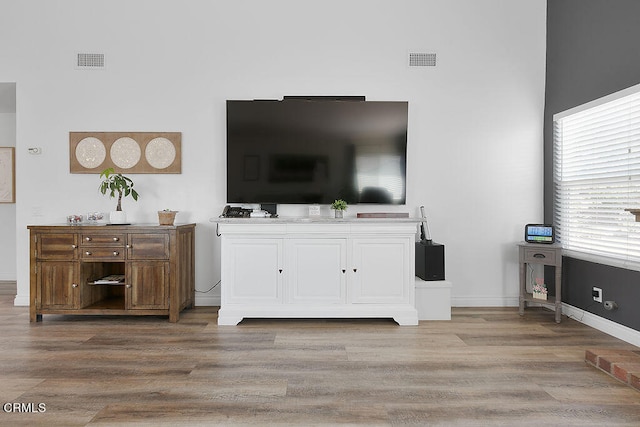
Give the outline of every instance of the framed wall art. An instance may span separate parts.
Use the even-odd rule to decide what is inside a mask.
[[[156,173],[177,174],[181,173],[181,132],[69,132],[70,173],[100,173],[107,168],[113,168],[116,173]]]
[[[15,203],[15,147],[0,147],[0,203]]]

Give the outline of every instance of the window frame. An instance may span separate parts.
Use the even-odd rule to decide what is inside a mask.
[[[639,84],[553,115],[553,222],[556,228],[557,240],[563,247],[563,254],[580,259],[640,271],[640,223],[636,223],[634,216],[623,209],[637,209],[640,204],[640,88]],[[587,165],[587,169],[575,168]],[[589,132],[592,139],[584,136]],[[626,111],[632,112],[624,117]]]

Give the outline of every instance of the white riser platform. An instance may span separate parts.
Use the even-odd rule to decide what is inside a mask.
[[[416,276],[415,281],[415,303],[419,320],[451,320],[451,293],[452,283],[449,281],[424,281]]]

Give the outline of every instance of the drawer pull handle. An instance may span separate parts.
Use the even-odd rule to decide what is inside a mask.
[[[113,241],[116,242],[120,241],[119,240],[119,237],[113,237]]]
[[[353,271],[354,273],[357,272],[357,268],[353,268]]]
[[[91,256],[93,254],[89,251],[87,251],[84,253],[88,256]]]
[[[92,238],[88,236],[84,238],[86,239],[85,240],[88,242],[89,242],[93,239]]]
[[[113,254],[113,256],[118,256],[119,254],[119,252],[118,251],[114,251]]]
[[[545,258],[547,257],[543,254],[541,253],[537,253],[533,255],[533,257],[538,258]]]

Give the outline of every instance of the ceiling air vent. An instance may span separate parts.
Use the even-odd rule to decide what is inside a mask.
[[[105,55],[100,53],[77,53],[76,58],[76,69],[104,69],[105,65]]]
[[[436,67],[436,53],[409,53],[409,67]]]

